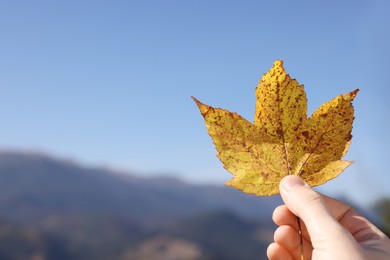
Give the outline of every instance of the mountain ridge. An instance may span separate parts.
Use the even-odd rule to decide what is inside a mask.
[[[275,207],[282,203],[280,196],[260,197],[249,195],[226,186],[193,184],[171,177],[142,177],[134,174],[102,167],[90,167],[81,165],[73,160],[63,160],[44,154],[31,152],[25,153],[2,150],[0,154],[0,245],[0,259],[7,259],[74,259],[180,259],[266,259],[265,253],[267,245],[271,242],[275,226],[272,221],[272,213]],[[371,212],[361,212],[367,216]]]
[[[74,211],[95,213],[107,211],[115,211],[126,216],[148,220],[148,214],[158,214],[162,217],[167,217],[171,214],[184,215],[212,209],[229,209],[245,217],[251,218],[269,217],[276,203],[281,203],[279,198],[260,198],[244,194],[231,188],[213,185],[192,185],[176,178],[150,177],[145,178],[110,170],[103,168],[89,168],[80,166],[73,162],[65,161],[38,154],[9,153],[1,152],[0,157],[0,207],[14,216],[30,213],[32,218],[39,217],[40,213],[60,212],[64,214],[70,214]],[[39,208],[33,216],[35,206]],[[126,206],[132,204],[132,209]]]
[[[0,248],[0,258],[9,259],[75,259],[171,259],[265,259],[265,248],[272,237],[268,235],[256,236],[258,230],[268,230],[269,235],[274,228],[271,219],[272,210],[280,202],[278,198],[258,198],[227,187],[212,185],[193,185],[172,177],[142,177],[99,167],[86,167],[69,160],[62,160],[42,154],[32,153],[2,152],[0,154],[0,242],[8,246]],[[243,252],[240,248],[245,248],[247,252]]]

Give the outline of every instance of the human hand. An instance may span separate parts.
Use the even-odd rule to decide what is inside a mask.
[[[317,260],[324,259],[331,259],[354,260],[365,259],[386,260],[390,259],[390,239],[373,224],[348,205],[342,202],[323,195],[316,192],[298,176],[290,175],[281,180],[280,187],[280,192],[285,205],[280,206],[275,209],[273,215],[274,222],[279,226],[274,233],[274,243],[270,244],[267,250],[267,254],[270,260],[280,259],[287,260],[296,259],[300,259],[300,241],[298,231],[297,215],[302,221],[303,249],[304,255],[304,259],[313,259]]]

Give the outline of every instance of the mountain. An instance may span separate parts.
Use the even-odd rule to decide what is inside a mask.
[[[39,219],[47,215],[58,214],[71,215],[75,213],[80,214],[118,214],[144,221],[155,221],[156,217],[162,219],[193,214],[211,210],[227,209],[249,218],[259,218],[270,217],[276,203],[281,203],[277,197],[261,198],[245,194],[232,188],[216,186],[196,185],[188,184],[176,179],[160,177],[152,178],[143,178],[128,174],[115,172],[102,168],[88,168],[82,167],[72,162],[54,159],[43,155],[31,153],[27,154],[3,152],[0,155],[0,207],[2,211],[1,216],[19,219],[23,221]]]
[[[0,245],[8,244],[7,248],[0,246],[0,259],[34,259],[38,255],[42,259],[241,259],[265,259],[265,249],[272,237],[273,226],[271,219],[273,209],[281,203],[278,197],[261,198],[245,194],[227,187],[207,185],[192,185],[173,178],[158,177],[144,178],[133,174],[116,172],[108,169],[83,167],[73,162],[57,159],[37,153],[20,153],[2,151],[0,155]]]

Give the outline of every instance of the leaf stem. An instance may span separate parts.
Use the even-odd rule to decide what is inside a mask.
[[[304,260],[303,249],[303,239],[301,226],[301,222],[299,217],[297,215],[298,230],[300,242],[300,259],[303,260]]]

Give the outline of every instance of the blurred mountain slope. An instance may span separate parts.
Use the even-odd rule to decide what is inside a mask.
[[[165,254],[167,258],[180,259],[183,254],[193,259],[258,259],[265,256],[265,250],[272,232],[271,216],[273,208],[280,203],[279,197],[261,198],[251,196],[227,187],[207,185],[192,185],[173,178],[159,177],[146,178],[126,173],[120,173],[108,169],[83,167],[73,162],[57,159],[37,153],[23,153],[2,151],[0,155],[0,216],[4,230],[8,230],[19,239],[14,239],[9,235],[0,236],[0,243],[14,245],[6,252],[9,259],[17,259],[17,252],[27,252],[22,258],[28,259],[28,248],[39,248],[39,256],[43,259],[51,259],[55,254],[57,259],[144,259],[154,259]],[[16,249],[12,258],[12,248]],[[0,257],[3,250],[0,246]]]
[[[115,172],[104,168],[88,168],[82,167],[72,162],[54,159],[40,154],[31,153],[27,154],[1,152],[0,157],[0,201],[1,215],[24,220],[34,220],[52,214],[113,214],[123,215],[144,221],[149,220],[154,220],[157,215],[159,219],[175,216],[181,216],[214,209],[227,209],[249,218],[257,218],[270,217],[275,204],[280,203],[279,197],[261,198],[245,194],[232,188],[225,187],[187,184],[176,179],[160,177],[150,178],[143,178],[128,174]]]

